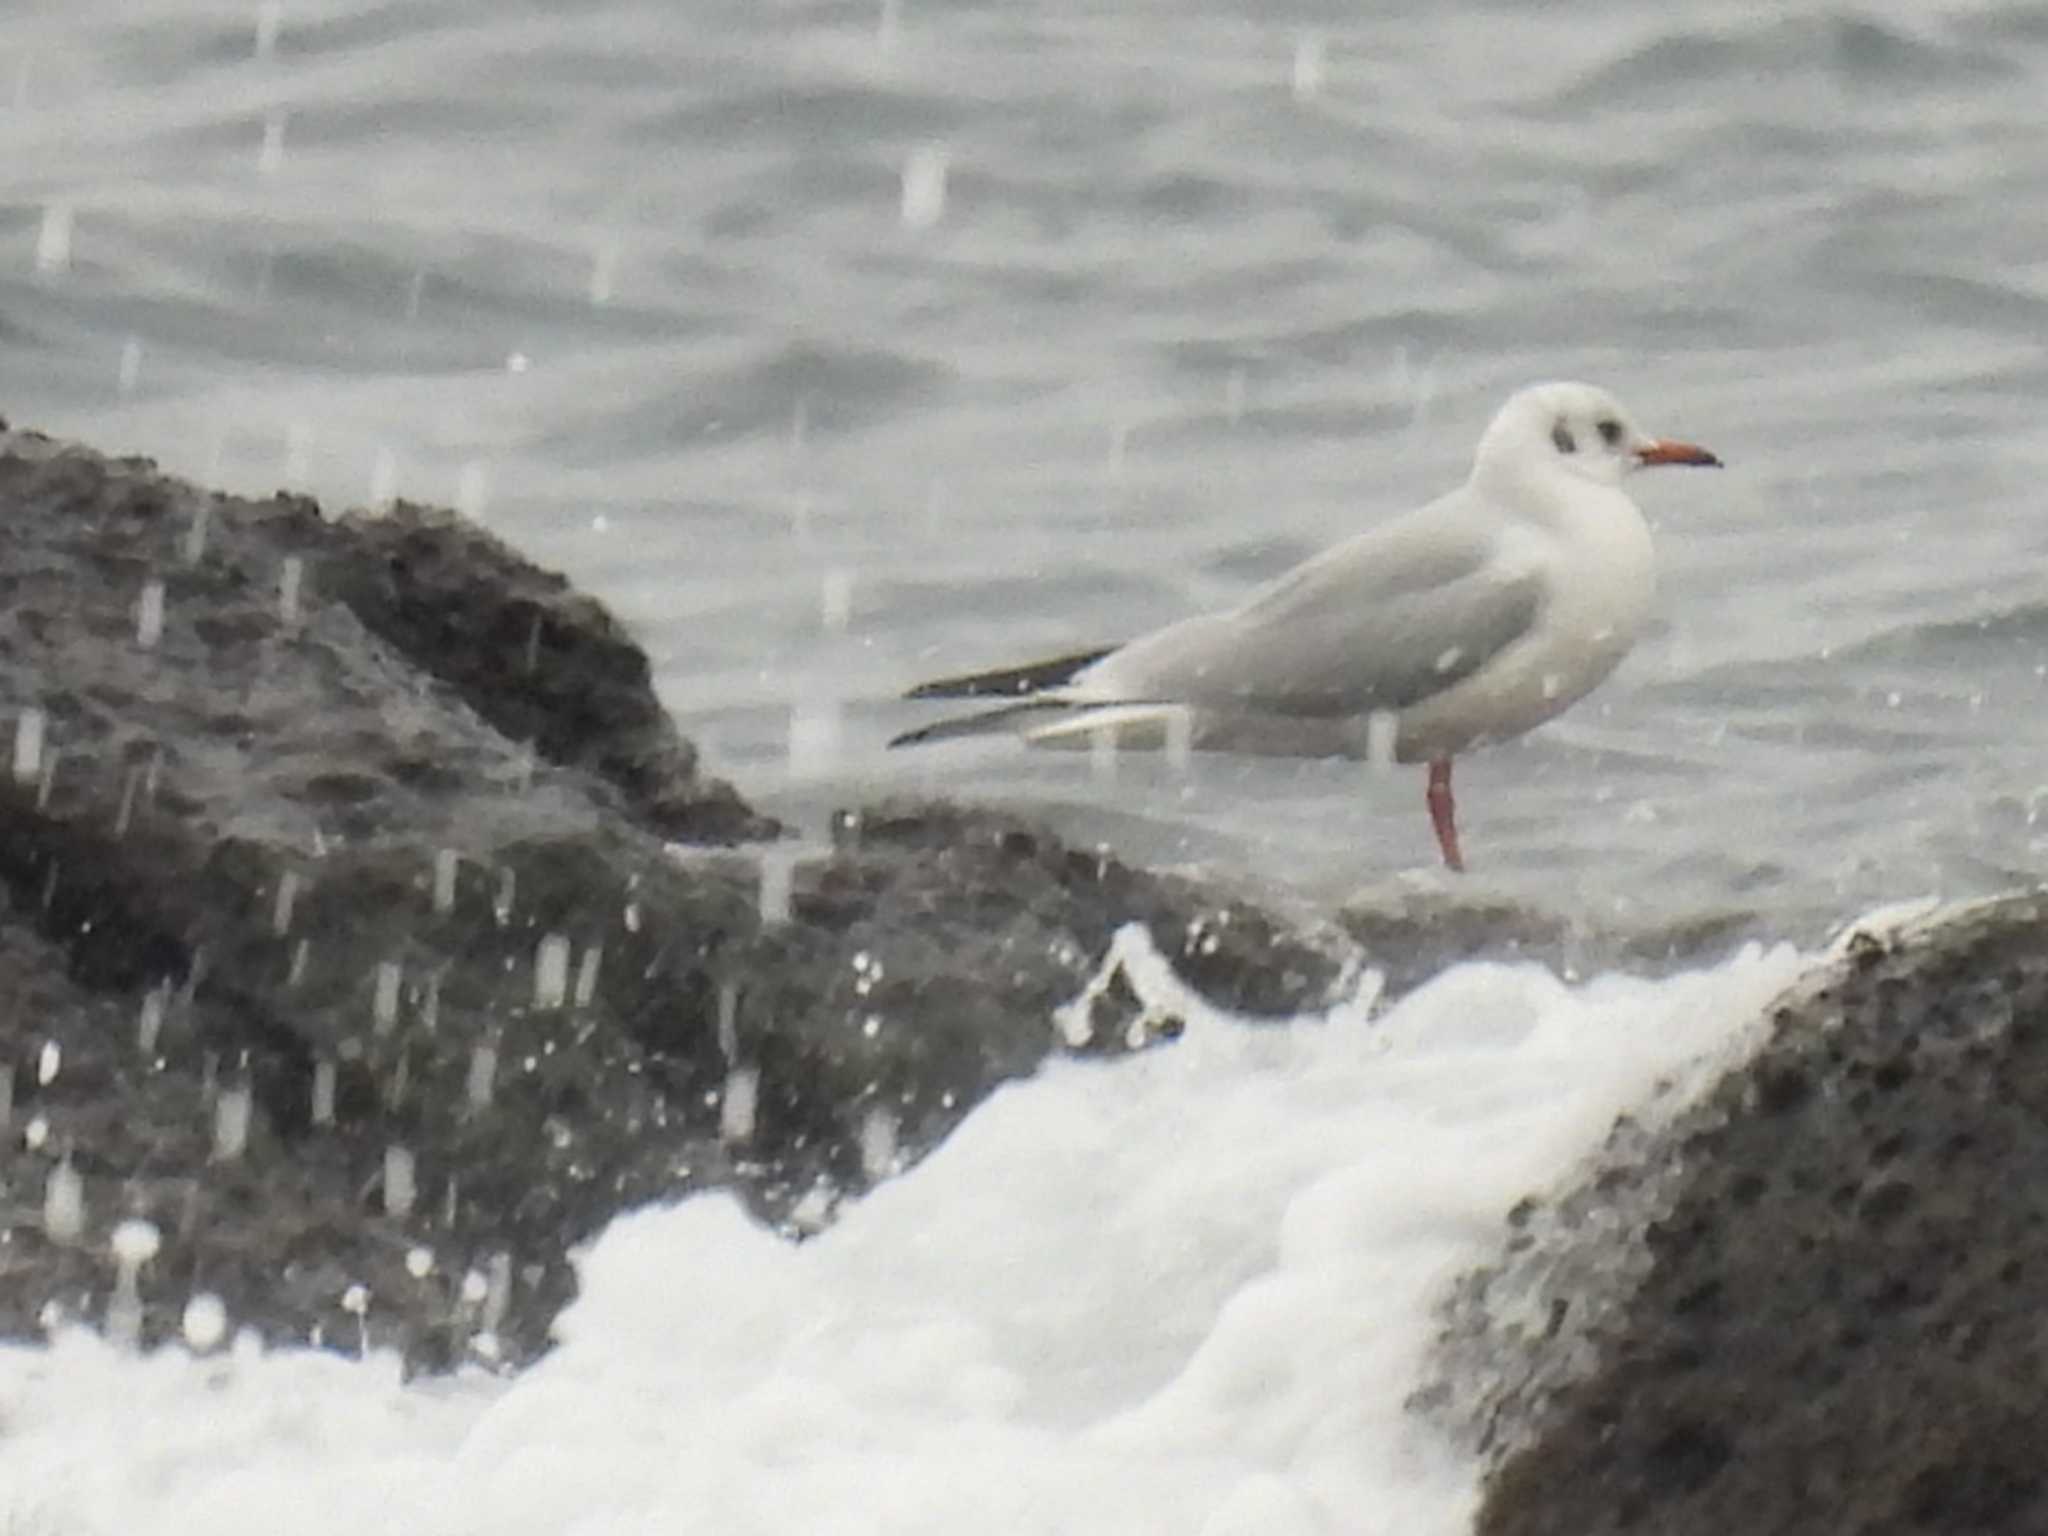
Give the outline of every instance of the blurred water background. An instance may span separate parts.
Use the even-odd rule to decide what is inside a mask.
[[[19,2],[0,36],[0,412],[236,490],[304,489],[337,506],[401,497],[454,503],[608,601],[647,641],[664,695],[719,772],[813,831],[831,806],[906,788],[1039,807],[1069,833],[1156,863],[1194,863],[1311,903],[1436,876],[1417,771],[1379,778],[1355,764],[1127,760],[1109,783],[1084,759],[992,745],[885,754],[886,736],[930,715],[895,698],[921,676],[1098,644],[1235,595],[1311,550],[1454,483],[1497,401],[1531,378],[1581,376],[1615,388],[1647,428],[1714,446],[1728,470],[1638,480],[1662,555],[1661,626],[1595,697],[1537,735],[1464,761],[1459,790],[1473,891],[1613,925],[1735,911],[1798,940],[1876,900],[1994,889],[2039,869],[2048,801],[2048,427],[2048,19],[2023,3],[1777,7],[1698,0],[1662,7],[1005,0],[584,0]]]
[[[1493,899],[1613,935],[1726,916],[1799,943],[1875,902],[1979,892],[2036,876],[2048,834],[2048,426],[2048,12],[2023,4],[1338,5],[1324,0],[549,0],[14,0],[0,36],[0,413],[235,490],[451,502],[606,600],[648,643],[664,695],[717,770],[815,836],[832,806],[911,789],[1025,806],[1143,862],[1193,865],[1309,908],[1347,896]],[[938,1153],[794,1247],[715,1196],[627,1216],[593,1246],[557,1351],[523,1377],[402,1385],[395,1363],[283,1348],[138,1360],[80,1333],[0,1352],[0,1524],[44,1531],[942,1531],[1463,1532],[1474,1472],[1405,1411],[1444,1282],[1497,1245],[1502,1211],[1550,1181],[1688,1059],[1729,1048],[1804,960],[1783,947],[1655,982],[1463,964],[1388,1010],[1249,1031],[1186,999],[1187,1038],[1115,1069],[1063,1060],[985,1103]],[[1540,732],[1460,765],[1468,879],[1437,873],[1416,771],[1226,759],[1098,765],[994,742],[906,755],[881,743],[930,714],[896,697],[922,676],[1101,644],[1209,603],[1455,481],[1494,406],[1520,383],[1566,375],[1612,386],[1649,429],[1711,444],[1728,469],[1639,479],[1664,566],[1659,627],[1596,695]]]

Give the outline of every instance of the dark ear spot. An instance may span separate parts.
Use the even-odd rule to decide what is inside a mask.
[[[1552,442],[1560,452],[1568,454],[1575,452],[1576,442],[1564,419],[1560,418],[1554,423],[1551,435]]]

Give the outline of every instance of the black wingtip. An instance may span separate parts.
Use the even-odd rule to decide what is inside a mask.
[[[931,742],[996,733],[1014,728],[1029,718],[1064,712],[1073,706],[1057,699],[1028,699],[966,715],[955,715],[897,735],[888,742],[889,749]]]
[[[914,686],[903,696],[908,699],[991,697],[1018,698],[1065,684],[1086,667],[1110,654],[1116,647],[1103,647],[1010,667],[931,680]]]

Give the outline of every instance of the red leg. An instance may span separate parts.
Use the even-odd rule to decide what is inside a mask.
[[[1464,867],[1455,824],[1455,807],[1451,783],[1452,761],[1448,756],[1430,760],[1428,771],[1427,804],[1438,843],[1446,866],[1454,872],[1463,872]]]

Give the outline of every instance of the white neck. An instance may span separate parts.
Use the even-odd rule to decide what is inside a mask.
[[[1640,513],[1622,487],[1569,471],[1545,459],[1481,458],[1475,465],[1469,480],[1472,489],[1497,507],[1520,519],[1565,534],[1580,530],[1588,521],[1618,517],[1627,522],[1640,523]]]

